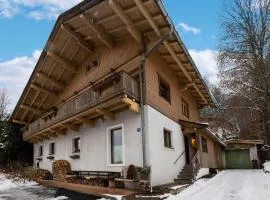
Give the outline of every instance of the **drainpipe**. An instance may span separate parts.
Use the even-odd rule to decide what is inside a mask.
[[[146,59],[159,48],[162,43],[173,33],[174,28],[172,25],[170,28],[170,32],[167,34],[163,36],[149,49],[144,48],[145,50],[140,61],[139,68],[139,74],[140,98],[140,102],[141,120],[141,125],[142,141],[143,159],[143,167],[147,167],[146,162],[146,150],[145,143],[146,139],[145,132],[145,116],[144,111],[145,91],[144,84],[145,76],[144,72]],[[166,18],[168,17],[167,15]]]

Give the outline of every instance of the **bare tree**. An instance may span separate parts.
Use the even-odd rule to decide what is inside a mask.
[[[6,120],[8,116],[8,110],[9,98],[7,94],[7,90],[5,89],[0,89],[0,121]]]
[[[220,51],[219,58],[221,83],[224,88],[226,88],[228,93],[232,96],[231,101],[226,109],[240,110],[238,111],[243,114],[242,117],[251,120],[254,131],[262,132],[267,140],[267,143],[270,144],[270,0],[234,0],[230,1],[225,1],[230,4],[225,5],[225,9],[222,17],[221,26],[223,30],[223,34],[220,41]]]

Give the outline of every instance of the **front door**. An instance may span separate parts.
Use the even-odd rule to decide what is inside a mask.
[[[186,163],[190,163],[190,159],[189,146],[189,141],[188,136],[184,136],[185,150],[186,154],[185,152],[186,158]]]

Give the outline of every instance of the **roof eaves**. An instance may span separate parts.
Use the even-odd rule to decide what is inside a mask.
[[[54,26],[42,52],[27,83],[15,107],[9,120],[10,121],[12,121],[14,118],[15,113],[16,113],[19,108],[19,106],[22,102],[24,97],[25,97],[27,90],[37,71],[39,67],[39,66],[43,61],[46,55],[46,52],[49,48],[51,44],[51,41],[55,38],[57,31],[60,27],[63,22],[88,9],[100,3],[105,0],[84,0],[84,1],[75,6],[61,14],[59,16]]]

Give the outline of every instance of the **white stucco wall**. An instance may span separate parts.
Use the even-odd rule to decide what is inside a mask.
[[[170,119],[156,110],[150,106],[146,105],[144,109],[145,110],[146,124],[146,133],[147,131],[146,140],[146,153],[147,165],[151,167],[151,185],[153,186],[173,182],[174,178],[177,178],[178,173],[179,173],[185,164],[185,155],[184,153],[175,165],[174,162],[185,149],[184,144],[184,139],[180,124]],[[170,130],[172,134],[172,143],[173,149],[171,149],[164,147],[163,128]]]
[[[258,160],[258,157],[257,148],[254,144],[254,146],[250,147],[250,158],[251,162],[253,160]]]
[[[35,165],[37,162],[36,158],[39,144],[43,144],[43,159],[38,166],[43,169],[47,169],[51,171],[53,162],[46,158],[49,153],[49,143],[54,140],[55,144],[55,160],[64,159],[70,162],[72,170],[83,170],[116,171],[122,171],[123,166],[112,166],[107,163],[108,156],[107,135],[107,128],[113,126],[123,124],[124,134],[124,166],[129,166],[127,165],[133,164],[137,166],[142,166],[142,140],[141,133],[137,132],[137,128],[140,128],[140,114],[133,113],[129,111],[125,111],[116,115],[116,119],[112,120],[106,119],[105,121],[99,120],[96,123],[95,127],[91,128],[86,125],[81,126],[80,131],[78,132],[68,130],[67,135],[57,137],[52,140],[45,140],[44,142],[40,143],[34,145],[34,157]],[[80,159],[71,159],[70,156],[72,152],[72,138],[77,136],[81,136],[81,146]]]

